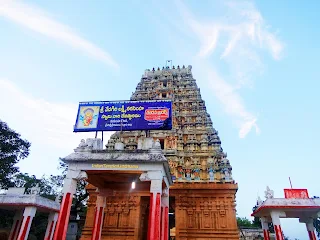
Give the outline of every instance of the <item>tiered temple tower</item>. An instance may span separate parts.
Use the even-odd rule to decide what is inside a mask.
[[[174,213],[174,218],[170,218],[170,229],[177,239],[189,240],[218,239],[239,239],[236,220],[235,201],[235,194],[238,188],[232,177],[232,168],[226,154],[223,151],[218,133],[213,127],[212,120],[206,109],[205,102],[201,97],[200,91],[192,74],[192,66],[173,67],[169,67],[146,70],[130,100],[145,100],[172,99],[172,126],[172,130],[159,130],[147,132],[143,131],[131,131],[117,132],[112,135],[106,146],[110,150],[114,149],[116,142],[120,141],[124,143],[126,149],[131,150],[137,149],[139,140],[148,137],[159,139],[165,156],[168,160],[174,185],[170,189],[170,212]],[[89,202],[88,216],[95,205]]]

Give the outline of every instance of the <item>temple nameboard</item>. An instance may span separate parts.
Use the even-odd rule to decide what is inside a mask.
[[[74,127],[74,132],[106,131],[121,131],[144,130],[172,130],[172,104],[170,100],[151,100],[149,101],[125,101],[103,102],[80,102],[78,112],[76,123]]]

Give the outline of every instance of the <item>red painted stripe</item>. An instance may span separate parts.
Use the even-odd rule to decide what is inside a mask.
[[[164,207],[161,207],[161,221],[160,223],[161,235],[160,239],[163,240],[164,238],[164,231],[165,221],[164,217],[165,218],[164,214],[165,210],[164,212]]]
[[[148,240],[154,240],[154,221],[155,213],[154,215],[155,205],[155,201],[154,194],[152,193],[150,193],[150,198],[149,211],[148,228]]]
[[[25,240],[27,236],[26,235],[29,228],[30,221],[31,217],[29,215],[28,217],[27,215],[26,220],[23,224],[22,227],[22,231],[20,235],[19,237],[18,235],[18,240]]]
[[[63,240],[66,238],[66,234],[69,220],[71,204],[72,204],[72,194],[67,192],[63,198],[60,209],[60,213],[58,218],[56,230],[54,236],[54,240]]]
[[[281,227],[280,225],[274,225],[274,227],[276,235],[276,240],[284,240]]]
[[[168,240],[169,234],[169,208],[167,207],[165,207],[164,212],[164,229],[163,227],[164,231],[163,240]]]
[[[23,223],[25,217],[23,215],[22,218],[20,222],[18,227],[17,232],[14,239],[15,240],[17,239],[21,230],[21,227]]]
[[[314,231],[312,231],[312,235],[314,240],[317,240],[316,235]]]
[[[312,240],[317,240],[316,237],[315,232],[313,231],[308,231],[309,239]]]
[[[161,235],[160,239],[163,240],[164,234],[164,207],[161,207],[161,218],[160,225]]]
[[[149,211],[148,238],[146,239],[151,240],[158,240],[160,239],[160,235],[161,229],[160,230],[161,212],[161,197],[160,193],[156,193],[156,196],[154,193],[150,193],[150,202]]]
[[[11,236],[10,240],[15,240],[15,238],[17,231],[20,221],[19,219],[17,220],[16,221],[14,227],[13,232]]]
[[[264,234],[264,239],[266,240],[270,240],[270,235],[268,230],[266,229],[263,230]]]
[[[49,231],[47,236],[46,236],[45,240],[51,240],[51,236],[54,224],[54,221],[52,221],[50,225]]]
[[[101,231],[102,219],[103,211],[103,207],[100,207],[98,217],[96,229],[96,233],[95,238],[94,240],[100,240],[101,236]]]
[[[156,237],[155,240],[160,240],[160,233],[161,229],[160,231],[161,214],[161,197],[160,193],[157,193],[156,198],[155,216],[155,224],[154,228],[155,232],[156,235],[154,236]]]
[[[95,207],[94,222],[93,228],[92,231],[92,238],[90,239],[94,239],[96,230],[96,226],[97,224],[96,223],[98,211],[96,207]]]

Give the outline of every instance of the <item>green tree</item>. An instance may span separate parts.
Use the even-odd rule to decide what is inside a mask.
[[[6,123],[0,120],[0,188],[4,188],[6,189],[10,186],[12,176],[17,173],[19,169],[16,165],[19,161],[25,158],[29,155],[29,149],[31,144],[26,140],[21,139],[21,135],[8,127]]]
[[[244,217],[245,218],[239,217],[237,217],[237,221],[238,227],[253,227],[253,226],[252,222],[248,219]]]

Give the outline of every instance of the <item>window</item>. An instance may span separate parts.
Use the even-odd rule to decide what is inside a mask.
[[[162,93],[162,98],[166,98],[167,96],[167,94],[166,93]]]

